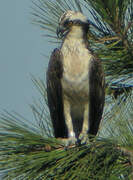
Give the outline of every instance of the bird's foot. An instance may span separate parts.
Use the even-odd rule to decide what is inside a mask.
[[[70,147],[74,147],[76,145],[77,141],[78,140],[74,137],[70,137],[68,138],[58,138],[62,141],[63,145],[67,148]]]
[[[89,139],[88,134],[86,133],[80,133],[78,140],[79,144],[83,144],[81,145],[85,144],[88,144],[90,142]]]
[[[75,137],[69,137],[66,142],[65,145],[66,147],[74,145],[75,147],[77,140]]]

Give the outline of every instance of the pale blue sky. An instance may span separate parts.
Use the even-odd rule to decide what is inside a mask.
[[[1,0],[0,3],[0,111],[4,109],[8,110],[10,112],[15,111],[27,118],[30,119],[32,118],[32,114],[28,105],[32,103],[33,97],[38,98],[39,95],[31,80],[30,73],[37,77],[43,78],[46,71],[48,60],[42,54],[49,55],[53,47],[47,43],[46,39],[41,36],[45,33],[37,26],[31,24],[31,8],[32,4],[31,0]]]

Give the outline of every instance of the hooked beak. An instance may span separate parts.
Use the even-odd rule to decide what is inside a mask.
[[[67,29],[59,25],[57,28],[56,32],[57,36],[59,39],[63,38],[66,33]]]

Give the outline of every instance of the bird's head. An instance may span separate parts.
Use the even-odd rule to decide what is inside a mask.
[[[59,25],[57,29],[57,36],[60,38],[64,37],[72,28],[74,26],[79,26],[84,27],[82,28],[86,31],[88,31],[89,25],[87,18],[81,13],[80,12],[76,12],[69,10],[63,14],[60,18],[59,21]]]

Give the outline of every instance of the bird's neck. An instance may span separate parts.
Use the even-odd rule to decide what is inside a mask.
[[[80,51],[81,47],[84,48],[86,48],[87,40],[87,33],[86,35],[82,27],[80,26],[73,26],[69,32],[64,39],[62,46],[62,51],[66,54],[71,52]]]
[[[73,26],[71,30],[69,32],[64,39],[64,40],[61,46],[61,50],[64,57],[66,57],[70,55],[71,56],[73,56],[73,54],[77,54],[75,55],[82,57],[86,52],[87,56],[89,52],[88,45],[87,36],[87,32],[85,35],[84,29],[83,31],[82,27],[78,26]]]
[[[71,30],[69,32],[66,37],[68,39],[72,39],[70,38],[77,39],[78,41],[82,40],[81,41],[86,38],[84,37],[88,35],[86,34],[81,26],[72,26]]]

